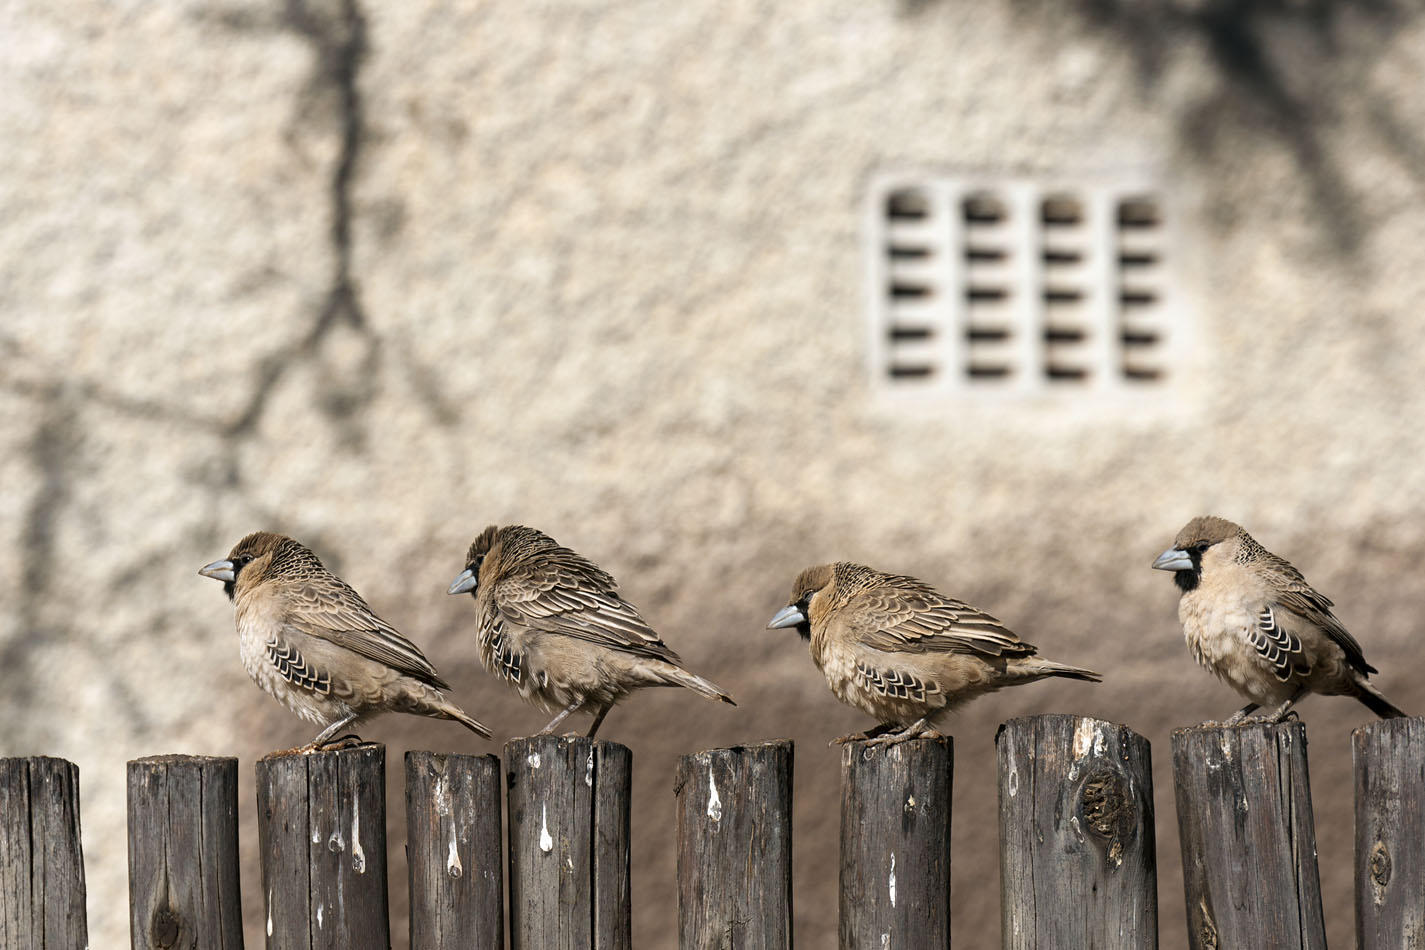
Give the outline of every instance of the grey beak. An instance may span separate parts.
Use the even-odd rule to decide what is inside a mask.
[[[473,571],[468,568],[456,577],[448,589],[448,594],[455,595],[473,590],[478,585],[478,580]]]
[[[1169,571],[1189,571],[1194,570],[1193,562],[1188,552],[1178,549],[1170,548],[1157,557],[1151,566],[1155,569]]]
[[[231,584],[235,579],[234,563],[229,560],[220,560],[208,564],[199,570],[200,575]]]
[[[778,611],[771,619],[767,625],[767,629],[777,629],[793,627],[807,622],[807,616],[795,605],[790,605]]]

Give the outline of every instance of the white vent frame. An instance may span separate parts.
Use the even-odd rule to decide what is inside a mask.
[[[1042,397],[1071,401],[1099,397],[1152,401],[1175,389],[1175,378],[1186,365],[1188,341],[1176,279],[1175,214],[1162,188],[1140,175],[1072,181],[908,174],[879,175],[869,187],[865,211],[870,370],[873,390],[894,398],[960,397],[971,399]],[[923,216],[892,218],[892,201],[900,201]]]

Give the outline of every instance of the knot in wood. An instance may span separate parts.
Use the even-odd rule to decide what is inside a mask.
[[[1205,898],[1199,900],[1199,918],[1197,926],[1198,946],[1202,950],[1218,950],[1219,944],[1218,932]]]
[[[1100,769],[1092,772],[1086,777],[1080,793],[1080,807],[1084,822],[1093,833],[1106,840],[1120,839],[1128,836],[1136,821],[1135,809],[1127,782],[1119,773],[1106,769]]]
[[[1384,842],[1378,840],[1371,849],[1369,865],[1371,878],[1376,886],[1383,888],[1388,885],[1392,872],[1392,864],[1390,856]]]
[[[171,908],[165,905],[156,909],[150,923],[150,935],[152,944],[159,948],[168,948],[176,946],[179,940],[181,929],[181,921],[177,913]]]

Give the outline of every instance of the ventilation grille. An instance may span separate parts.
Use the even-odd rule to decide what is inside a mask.
[[[1020,393],[1112,391],[1134,393],[1150,391],[1167,380],[1174,341],[1170,326],[1166,253],[1168,244],[1161,198],[1148,188],[1048,187],[1019,182],[983,185],[952,181],[896,179],[879,182],[871,194],[871,269],[874,368],[877,385],[907,392],[951,391]]]

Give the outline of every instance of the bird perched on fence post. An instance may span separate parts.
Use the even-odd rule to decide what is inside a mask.
[[[891,744],[922,737],[935,737],[934,723],[949,710],[978,695],[1004,687],[1057,676],[1099,683],[1099,673],[1038,658],[1035,647],[1021,640],[995,618],[912,577],[884,573],[859,564],[838,562],[805,569],[794,582],[789,604],[772,616],[767,629],[794,628],[809,644],[812,657],[837,698],[876,717],[882,724],[867,733],[840,737],[836,743],[867,739],[874,744]]]
[[[1195,517],[1179,532],[1171,548],[1159,555],[1151,567],[1172,572],[1180,590],[1179,615],[1188,645],[1197,661],[1251,701],[1224,723],[1234,726],[1264,704],[1274,707],[1260,721],[1277,722],[1308,692],[1354,696],[1383,719],[1405,716],[1366,679],[1377,670],[1366,662],[1360,645],[1331,612],[1332,601],[1312,588],[1293,565],[1267,550],[1238,525],[1216,516]]]
[[[569,715],[581,709],[595,713],[587,736],[593,737],[612,706],[634,689],[653,686],[684,686],[710,699],[736,705],[723,689],[685,669],[681,660],[644,621],[635,607],[623,598],[613,577],[589,560],[535,529],[519,525],[490,526],[470,545],[465,566],[447,590],[450,595],[470,592],[476,604],[479,656],[486,669],[509,684],[526,700],[549,710],[562,709],[539,733],[549,734]]]
[[[261,688],[303,719],[326,726],[302,751],[318,750],[342,729],[381,712],[394,711],[456,721],[482,737],[490,738],[491,732],[444,696],[449,687],[418,648],[373,612],[359,594],[324,566],[313,552],[293,539],[261,530],[242,538],[227,557],[204,566],[198,573],[220,581],[234,605],[241,659],[249,675]]]

